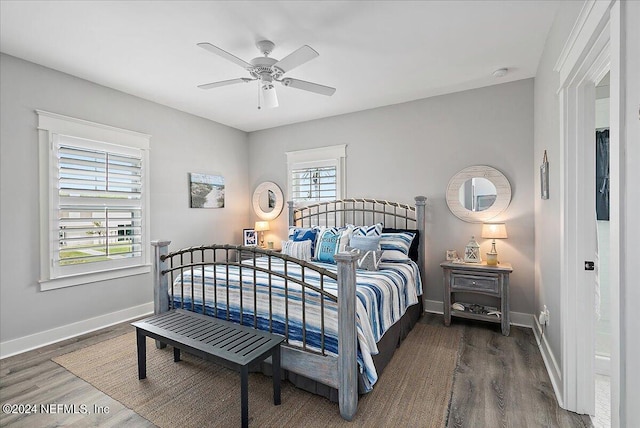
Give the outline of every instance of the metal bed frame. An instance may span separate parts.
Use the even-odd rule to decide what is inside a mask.
[[[305,316],[305,292],[302,292],[302,346],[297,346],[288,342],[288,307],[285,303],[285,342],[281,351],[281,368],[296,373],[337,389],[341,416],[347,420],[352,420],[357,410],[358,388],[356,312],[356,267],[357,255],[350,253],[336,254],[337,274],[310,263],[266,249],[224,244],[217,244],[188,248],[168,253],[169,240],[151,241],[154,248],[153,282],[154,286],[154,313],[159,314],[170,310],[176,292],[174,282],[176,275],[191,271],[191,282],[180,286],[183,301],[185,286],[191,288],[191,296],[201,287],[203,303],[200,309],[205,314],[204,293],[204,283],[195,285],[192,274],[200,269],[203,278],[205,266],[221,266],[227,276],[232,265],[238,269],[241,279],[243,270],[254,273],[254,281],[258,272],[267,273],[269,288],[274,276],[285,282],[285,300],[289,283],[298,285],[321,295],[321,350],[317,351],[307,348]],[[313,225],[374,224],[380,222],[397,229],[418,229],[420,239],[418,263],[420,274],[424,278],[425,207],[427,198],[419,195],[415,200],[415,207],[390,201],[371,199],[346,199],[319,203],[297,208],[289,201],[289,226],[308,227]],[[326,301],[336,303],[338,312],[338,356],[327,355],[324,341]],[[218,310],[216,269],[214,267],[214,302],[210,302],[217,317],[229,319],[229,310]],[[338,282],[338,297],[325,291],[323,285],[327,277]],[[305,274],[309,269],[320,276],[319,288],[304,282]],[[272,259],[284,260],[284,273],[270,270]],[[240,319],[243,325],[247,325],[243,309],[243,284],[240,280]],[[286,268],[289,264],[299,266],[302,274],[300,278],[289,275]],[[269,269],[256,264],[256,259],[267,257]],[[256,287],[252,286],[253,292],[253,307],[256,308],[257,294]],[[271,295],[269,295],[269,330],[271,333]],[[254,310],[252,327],[257,328],[258,320]],[[229,301],[229,288],[226,288],[226,301]],[[166,346],[156,341],[158,347]],[[191,311],[199,309],[192,306]]]

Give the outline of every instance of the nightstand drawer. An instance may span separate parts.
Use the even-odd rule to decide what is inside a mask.
[[[467,275],[454,273],[451,277],[452,282],[451,287],[452,291],[459,291],[464,290],[489,292],[499,294],[499,285],[498,276],[489,276]]]

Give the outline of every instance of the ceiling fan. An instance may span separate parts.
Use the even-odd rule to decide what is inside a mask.
[[[277,107],[279,103],[273,82],[279,82],[285,86],[308,91],[328,96],[333,95],[336,89],[331,87],[288,77],[282,77],[286,73],[320,55],[313,49],[306,44],[279,61],[269,56],[276,44],[268,40],[257,41],[256,46],[264,56],[255,58],[247,62],[222,49],[207,42],[203,42],[196,44],[206,50],[222,57],[244,68],[252,77],[244,77],[198,85],[202,89],[210,89],[240,83],[247,83],[255,80],[259,81],[259,88],[258,109],[261,109],[261,100],[267,108]]]

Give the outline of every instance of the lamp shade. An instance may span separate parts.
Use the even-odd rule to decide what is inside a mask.
[[[482,227],[481,237],[489,239],[506,239],[507,237],[506,225],[503,223],[485,223]]]
[[[267,221],[256,221],[255,224],[254,230],[258,232],[264,231],[268,231],[269,229],[269,222]]]

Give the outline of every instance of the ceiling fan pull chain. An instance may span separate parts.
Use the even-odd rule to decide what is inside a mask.
[[[260,102],[261,96],[261,86],[259,83],[257,86],[258,105],[258,110],[262,109],[261,108],[261,104]]]

